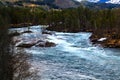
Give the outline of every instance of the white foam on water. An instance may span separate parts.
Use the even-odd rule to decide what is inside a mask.
[[[52,36],[54,35],[51,35],[47,36],[48,40],[48,41],[56,43],[58,46],[56,47],[58,50],[71,53],[71,55],[80,56],[78,57],[84,58],[88,60],[94,61],[93,60],[93,58],[95,62],[100,62],[98,63],[102,64],[106,63],[106,58],[107,56],[103,48],[98,46],[89,46],[90,45],[92,44],[89,42],[89,38],[91,35],[91,33],[66,33],[60,32],[62,33],[58,32],[60,33],[56,33],[56,35]],[[80,42],[79,41],[85,42],[85,40],[87,45],[89,45],[85,47],[81,47],[85,45],[80,45]],[[68,41],[70,37],[71,39],[72,37],[73,41]],[[75,42],[79,42],[78,44]]]
[[[91,46],[90,47],[88,46],[88,47],[82,48],[82,46],[79,47],[74,47],[75,45],[77,46],[78,44],[75,44],[76,41],[80,41],[80,40],[76,40],[76,39],[83,39],[83,40],[86,39],[86,41],[88,41],[90,34],[87,34],[87,33],[85,34],[85,33],[56,33],[58,36],[51,36],[51,35],[50,36],[47,36],[49,42],[50,41],[50,42],[53,42],[59,45],[59,46],[63,47],[61,49],[62,51],[68,51],[68,52],[72,52],[73,53],[74,52],[74,53],[79,53],[82,50],[82,51],[95,51],[99,49],[95,47],[91,47]],[[66,36],[64,36],[64,35],[68,35],[71,37],[75,34],[75,35],[78,35],[78,38],[75,39],[72,43],[71,42],[69,42],[66,40]],[[82,35],[82,36],[80,36],[80,38],[79,38],[79,35]],[[88,44],[90,44],[89,42]],[[63,36],[62,35],[63,35]],[[69,38],[69,37],[68,37]]]
[[[35,33],[41,34],[41,30],[42,32],[41,27],[43,27],[39,25],[37,26],[30,26],[30,30]]]
[[[38,62],[31,62],[33,63],[33,67],[34,67],[39,70],[39,71],[38,75],[42,76],[38,79],[43,80],[100,80],[102,79],[97,79],[96,77],[89,75],[88,75],[74,71],[67,71],[63,66],[63,64],[59,63],[58,64],[52,63],[48,63],[45,61],[42,61]]]
[[[102,47],[93,46],[89,46],[90,45],[92,45],[89,42],[89,38],[91,35],[91,33],[86,33],[82,32],[76,33],[67,33],[59,32],[55,32],[55,35],[41,35],[41,26],[37,25],[39,26],[30,26],[30,30],[34,33],[25,33],[18,37],[19,39],[19,37],[23,39],[23,41],[31,40],[30,41],[34,38],[34,40],[37,40],[43,38],[43,39],[53,43],[57,44],[56,49],[58,49],[58,50],[67,52],[72,53],[77,56],[78,56],[89,59],[96,58],[97,61],[97,58],[103,58],[107,57],[106,53],[105,53],[103,48],[102,50]],[[23,31],[29,29],[27,28],[14,28],[13,30]],[[31,53],[36,54],[34,53],[38,54],[42,54],[36,50],[37,51],[33,50],[35,51],[31,51]],[[85,46],[87,43],[88,46],[84,47],[83,47],[84,45],[81,43],[86,42]],[[101,38],[100,41],[105,39],[107,38]],[[20,44],[22,41],[16,44],[16,45]],[[71,39],[73,40],[70,40]]]
[[[65,40],[61,38],[64,38],[62,37],[63,36],[59,37],[51,35],[49,35],[48,37],[47,35],[48,41],[53,42],[59,45],[65,46],[66,44],[66,46],[70,45],[72,45]]]
[[[26,27],[22,27],[24,28],[11,28],[9,29],[10,33],[13,32],[19,32],[20,33],[28,30],[28,28]]]

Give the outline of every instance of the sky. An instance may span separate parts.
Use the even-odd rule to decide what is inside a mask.
[[[87,1],[94,2],[98,2],[100,0],[76,0],[79,1]]]

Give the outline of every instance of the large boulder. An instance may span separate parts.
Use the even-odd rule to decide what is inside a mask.
[[[36,46],[37,47],[52,47],[56,46],[56,44],[52,42],[45,41],[41,42],[43,41],[39,42]]]
[[[28,30],[23,32],[22,33],[22,34],[27,33],[32,33],[32,31]]]
[[[19,43],[15,46],[17,47],[26,48],[30,48],[36,44],[35,42],[23,42]]]

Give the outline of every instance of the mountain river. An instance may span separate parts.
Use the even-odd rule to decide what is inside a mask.
[[[31,64],[33,68],[37,69],[38,73],[37,74],[38,76],[36,80],[120,80],[120,49],[110,48],[104,48],[99,45],[92,45],[89,39],[92,33],[82,32],[74,33],[70,33],[56,32],[54,31],[52,35],[46,34],[42,34],[41,30],[42,31],[40,26],[31,26],[30,29],[33,33],[25,33],[21,35],[16,37],[17,38],[28,41],[29,40],[40,39],[44,39],[47,41],[55,43],[57,45],[54,47],[36,47],[34,46],[30,48],[26,48],[24,49],[27,53],[31,53],[33,55],[31,60]],[[26,30],[28,28],[13,28],[9,30],[12,31],[16,31],[21,32]]]

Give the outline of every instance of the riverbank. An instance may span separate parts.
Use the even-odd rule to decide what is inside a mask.
[[[91,42],[96,45],[96,44],[100,44],[102,47],[113,48],[120,48],[120,34],[118,34],[118,32],[114,30],[109,31],[105,31],[101,29],[102,30],[98,31],[97,30],[93,32],[92,36],[90,38]]]

